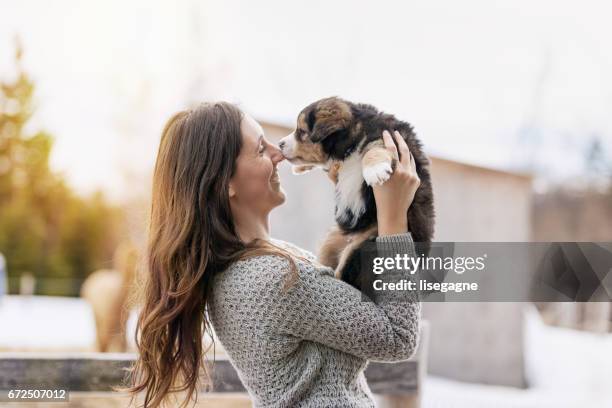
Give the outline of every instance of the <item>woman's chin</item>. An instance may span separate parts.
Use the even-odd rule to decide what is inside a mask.
[[[280,185],[275,185],[273,191],[273,195],[274,207],[278,206],[284,203],[286,199],[286,195],[284,191]]]
[[[278,205],[280,205],[284,203],[286,199],[286,195],[282,187],[279,187],[279,189],[277,192],[278,201],[279,201]]]

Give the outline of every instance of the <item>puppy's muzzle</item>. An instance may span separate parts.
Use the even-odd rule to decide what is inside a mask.
[[[294,134],[292,133],[284,137],[279,141],[278,146],[280,148],[281,152],[286,159],[290,160],[294,159],[294,142],[293,144]]]

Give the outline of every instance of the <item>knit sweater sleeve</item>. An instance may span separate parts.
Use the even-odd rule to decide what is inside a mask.
[[[289,262],[278,256],[269,256],[263,277],[259,282],[262,292],[259,298],[260,306],[266,308],[266,326],[277,335],[286,335],[323,344],[330,347],[368,360],[388,362],[406,360],[413,354],[418,343],[420,312],[420,304],[417,297],[408,296],[407,300],[400,302],[367,301],[362,299],[362,294],[355,288],[336,278],[330,272],[322,273],[321,268],[300,264],[298,281],[287,293],[282,292],[280,283],[289,271]],[[377,254],[384,256],[396,253],[416,254],[410,233],[376,238]],[[408,275],[407,271],[390,271]]]

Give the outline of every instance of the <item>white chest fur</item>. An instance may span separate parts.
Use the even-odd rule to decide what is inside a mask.
[[[338,180],[336,186],[336,219],[339,221],[348,221],[347,213],[347,209],[353,214],[352,221],[353,224],[357,222],[359,216],[365,212],[365,204],[361,192],[362,185],[364,180],[362,170],[362,158],[360,154],[355,152],[342,162],[342,165],[338,173]]]

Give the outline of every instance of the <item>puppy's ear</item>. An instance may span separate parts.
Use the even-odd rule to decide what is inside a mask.
[[[349,127],[352,117],[350,106],[344,101],[338,98],[333,97],[322,100],[318,103],[316,107],[314,126],[310,136],[312,142],[316,143],[320,142],[332,134],[338,131],[347,129]]]

